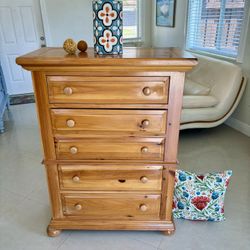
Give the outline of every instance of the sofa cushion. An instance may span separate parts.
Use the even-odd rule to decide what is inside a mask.
[[[186,78],[184,88],[184,95],[208,95],[210,91],[210,89],[209,87],[196,82],[188,78]]]
[[[216,106],[219,102],[215,97],[210,95],[206,96],[188,95],[184,95],[183,100],[183,108],[186,109],[203,108],[207,108]]]

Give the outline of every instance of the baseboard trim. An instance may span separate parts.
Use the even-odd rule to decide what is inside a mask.
[[[249,137],[250,137],[250,125],[248,125],[248,124],[241,121],[237,119],[230,117],[225,123],[225,124],[242,133]]]
[[[10,105],[16,105],[21,104],[34,103],[35,101],[34,95],[33,93],[29,93],[27,94],[13,95],[9,96],[10,101]]]

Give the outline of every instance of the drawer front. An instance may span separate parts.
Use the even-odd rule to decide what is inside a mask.
[[[156,191],[161,191],[162,175],[162,166],[132,166],[122,165],[118,166],[114,165],[106,165],[102,166],[94,165],[60,165],[59,168],[60,185],[62,190],[97,190],[101,191],[102,190],[106,191],[110,190],[123,191],[149,191],[147,190]]]
[[[131,134],[136,133],[140,133],[165,134],[166,130],[167,111],[147,111],[139,110],[141,111],[133,110],[88,110],[54,109],[51,111],[52,117],[52,121],[54,130],[57,135],[69,134],[73,134],[81,131],[86,133],[93,132],[106,132],[129,133]]]
[[[115,138],[110,138],[106,139],[102,138],[86,138],[79,140],[59,140],[56,145],[57,159],[85,160],[152,160],[161,161],[163,160],[164,146],[164,138],[123,138],[119,139]]]
[[[51,76],[47,78],[48,83],[49,99],[50,103],[123,103],[132,104],[141,103],[153,103],[164,104],[168,103],[168,99],[169,77],[88,77],[66,76]]]
[[[90,194],[72,195],[68,194],[62,196],[63,204],[63,211],[65,216],[78,216],[84,219],[107,219],[114,220],[112,219],[131,220],[142,220],[146,219],[155,220],[159,220],[160,204],[160,195],[134,194],[117,194]]]

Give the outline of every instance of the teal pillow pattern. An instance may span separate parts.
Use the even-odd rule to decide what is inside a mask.
[[[191,220],[214,221],[221,221],[225,220],[224,213],[224,199],[225,195],[229,182],[230,178],[232,175],[232,171],[230,170],[220,173],[213,173],[202,175],[197,175],[193,173],[181,170],[177,170],[175,177],[175,189],[173,205],[173,214],[174,218],[178,218]]]

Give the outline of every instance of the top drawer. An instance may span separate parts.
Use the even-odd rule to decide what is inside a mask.
[[[48,83],[49,99],[50,103],[111,103],[109,104],[116,103],[139,104],[143,103],[152,104],[168,104],[169,77],[93,77],[71,76],[51,76],[47,78]]]

